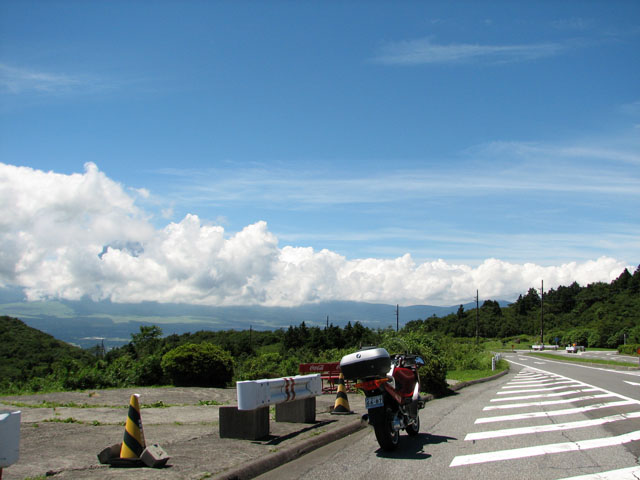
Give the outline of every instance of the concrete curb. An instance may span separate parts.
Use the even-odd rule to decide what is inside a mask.
[[[268,471],[272,470],[301,456],[330,443],[365,428],[368,426],[359,420],[347,424],[332,431],[319,435],[299,444],[288,448],[226,472],[214,477],[214,480],[245,480],[253,478]]]
[[[248,480],[267,472],[298,458],[305,454],[346,436],[354,433],[367,427],[366,423],[354,421],[332,431],[317,436],[281,451],[256,460],[239,467],[232,469],[213,477],[214,480]],[[486,378],[463,382],[458,383],[450,387],[451,390],[456,391],[468,386],[493,380],[505,375],[509,372],[509,368],[497,374]],[[430,401],[436,398],[432,395],[427,395],[423,400]]]
[[[509,368],[506,369],[492,376],[474,380],[463,382],[458,383],[451,386],[450,389],[454,391],[457,391],[465,387],[472,385],[489,381],[499,378],[505,375],[509,372]]]

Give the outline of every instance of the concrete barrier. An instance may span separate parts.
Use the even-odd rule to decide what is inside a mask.
[[[321,374],[249,381],[241,381],[236,384],[238,407],[221,407],[219,411],[220,418],[219,429],[221,438],[232,438],[256,440],[265,437],[269,434],[269,405],[276,405],[276,422],[315,423],[316,401],[315,396],[322,394],[322,385]]]
[[[21,411],[16,411],[0,410],[0,479],[2,469],[10,466],[17,462],[19,457],[20,431]]]
[[[253,410],[240,410],[234,406],[221,406],[219,410],[219,432],[220,438],[229,438],[253,440],[257,440],[265,437],[269,435],[269,407],[263,407]]]

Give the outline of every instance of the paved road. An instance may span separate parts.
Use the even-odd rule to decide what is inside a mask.
[[[584,479],[607,478],[636,478],[633,473],[640,476],[637,461],[640,455],[640,371],[620,371],[541,359],[526,355],[508,354],[512,369],[509,374],[497,380],[468,387],[452,397],[429,402],[421,415],[422,433],[413,439],[403,434],[399,451],[389,454],[380,450],[370,429],[359,432],[261,476],[261,480],[304,478],[324,479],[397,478],[422,478],[463,479],[473,478],[546,479],[564,479],[587,475]]]

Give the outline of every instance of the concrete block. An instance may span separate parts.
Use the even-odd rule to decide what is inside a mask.
[[[142,461],[147,467],[156,468],[162,468],[166,464],[170,457],[167,454],[159,445],[155,444],[146,447],[143,451],[140,457]]]
[[[276,405],[276,414],[275,418],[277,422],[308,423],[315,423],[316,405],[316,397],[312,397],[304,399],[289,402],[282,403]]]
[[[119,458],[121,449],[121,443],[118,443],[107,447],[98,453],[98,458],[101,464],[110,464],[113,459]]]
[[[269,407],[263,407],[253,410],[240,410],[236,407],[226,406],[219,407],[219,428],[220,438],[230,438],[256,440],[263,438],[269,435]]]

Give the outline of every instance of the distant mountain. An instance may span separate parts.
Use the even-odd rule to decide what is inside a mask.
[[[58,301],[26,302],[21,292],[16,289],[0,288],[0,314],[19,318],[28,325],[67,342],[84,347],[91,347],[103,341],[107,348],[121,345],[130,341],[132,333],[138,332],[140,326],[154,324],[161,327],[165,335],[178,334],[203,330],[250,329],[263,330],[286,328],[290,325],[298,325],[303,321],[308,325],[325,325],[327,321],[339,327],[357,321],[370,328],[396,327],[396,305],[341,301],[305,305],[297,307],[271,307],[249,306],[219,307],[148,302],[133,304],[121,304],[108,301],[95,302],[87,298],[77,301],[62,300]],[[400,326],[412,320],[429,318],[434,315],[439,317],[457,311],[459,305],[445,307],[419,305],[399,308],[399,320]],[[475,302],[464,305],[465,310],[475,308]]]

